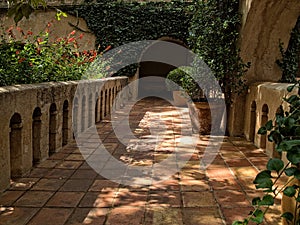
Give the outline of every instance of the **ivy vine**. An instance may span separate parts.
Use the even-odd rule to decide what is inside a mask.
[[[188,28],[192,15],[188,11],[190,3],[180,1],[162,2],[133,2],[99,1],[90,3],[87,0],[85,4],[78,6],[74,6],[62,9],[69,13],[85,19],[89,28],[96,36],[96,46],[99,46],[99,50],[102,51],[108,46],[117,47],[131,42],[145,40],[155,40],[166,36],[180,40],[187,44],[188,34],[189,36]],[[131,66],[131,74],[133,75],[133,68]],[[130,51],[127,55],[131,55]],[[130,72],[126,71],[130,76]]]
[[[226,1],[212,0],[197,0],[193,9],[194,15],[191,22],[190,31],[189,44],[194,52],[200,56],[209,67],[218,81],[220,86],[225,94],[225,100],[228,107],[231,103],[233,93],[238,93],[245,88],[243,77],[245,73],[250,66],[250,63],[244,63],[239,54],[239,49],[237,45],[237,41],[239,37],[239,29],[241,22],[241,15],[239,12],[239,0]]]
[[[278,64],[282,71],[282,77],[280,81],[280,82],[289,83],[294,83],[296,80],[296,78],[299,74],[300,49],[300,48],[300,18],[299,16],[296,25],[292,31],[291,34],[290,40],[287,48],[285,52],[282,41],[279,45],[279,46],[282,57],[281,61],[280,59],[275,62]]]

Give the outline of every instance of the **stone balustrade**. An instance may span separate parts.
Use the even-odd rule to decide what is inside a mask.
[[[260,127],[264,125],[267,121],[275,118],[275,114],[279,107],[283,102],[283,97],[292,94],[287,92],[287,87],[292,84],[280,83],[265,82],[261,83],[256,83],[250,86],[248,92],[246,99],[245,112],[244,134],[248,140],[254,142],[255,145],[265,150],[268,155],[274,157],[280,157],[278,153],[275,150],[275,143],[267,141],[267,135],[258,135],[257,133]],[[284,110],[288,110],[287,104],[283,104]]]
[[[82,132],[97,122],[100,122],[111,110],[118,92],[127,84],[128,80],[125,76],[95,80],[84,81],[54,82],[37,84],[0,87],[0,104],[1,108],[0,115],[0,192],[4,190],[9,186],[11,178],[20,177],[29,172],[33,165],[48,158],[52,153],[57,152],[65,145],[73,139],[78,132]],[[71,126],[74,125],[80,125],[80,127]]]

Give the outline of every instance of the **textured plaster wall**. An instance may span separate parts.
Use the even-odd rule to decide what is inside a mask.
[[[241,55],[245,62],[251,62],[252,65],[249,71],[247,72],[246,77],[249,83],[260,81],[278,81],[281,77],[281,73],[280,69],[275,62],[276,60],[281,58],[279,47],[279,40],[283,41],[285,49],[287,47],[290,37],[290,33],[296,23],[297,19],[300,14],[300,1],[296,0],[243,0],[241,6],[241,10],[243,14],[243,22],[240,39]]]
[[[84,34],[82,39],[77,38],[78,43],[81,50],[88,50],[95,49],[95,42],[96,38],[94,34],[89,30],[85,21],[81,18],[77,18],[73,16],[69,15],[66,17],[61,17],[61,20],[59,21],[55,19],[55,11],[49,10],[45,11],[37,11],[30,15],[29,19],[24,18],[18,23],[18,27],[22,28],[25,33],[30,30],[36,35],[45,30],[49,21],[53,25],[49,28],[51,32],[50,35],[50,40],[54,40],[60,37],[66,37],[74,30],[76,30],[78,36],[82,33]],[[0,17],[1,21],[0,23],[4,28],[4,30],[12,26],[16,26],[14,21],[12,17],[7,17],[4,12]],[[83,32],[78,30],[72,25],[76,25],[80,29],[87,32]],[[16,31],[17,37],[20,38],[20,33]],[[4,32],[1,29],[0,32]]]
[[[300,14],[300,0],[240,0],[240,11],[243,13],[239,44],[241,49],[240,54],[244,61],[245,62],[251,62],[251,66],[245,75],[248,85],[258,82],[266,81],[273,82],[277,82],[281,77],[281,71],[275,61],[282,58],[279,49],[279,40],[284,43],[284,48],[287,47],[290,37],[290,33],[296,23],[297,19]],[[233,106],[232,106],[228,123],[229,134],[234,136],[243,135],[244,131],[245,121],[244,122],[246,94],[235,97]]]

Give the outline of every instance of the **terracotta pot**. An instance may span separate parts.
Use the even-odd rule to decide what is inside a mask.
[[[224,105],[217,102],[216,103],[198,102],[194,102],[192,103],[188,103],[189,111],[190,116],[193,128],[193,131],[200,134],[207,135],[211,133],[212,131],[215,135],[216,134],[220,133],[222,125],[222,121],[224,114]],[[212,127],[212,125],[211,112],[215,114],[216,114],[216,120],[214,123],[214,127]]]
[[[173,104],[176,106],[186,106],[187,104],[187,97],[186,99],[183,95],[184,92],[180,91],[173,91]]]

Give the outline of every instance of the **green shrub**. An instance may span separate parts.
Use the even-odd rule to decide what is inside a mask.
[[[0,67],[0,86],[3,86],[17,84],[40,83],[41,82],[58,81],[77,80],[81,79],[87,69],[99,54],[95,50],[79,52],[79,48],[77,40],[78,38],[82,38],[82,34],[76,36],[76,31],[73,31],[66,37],[59,38],[52,42],[49,41],[51,23],[48,23],[47,28],[37,36],[33,36],[32,31],[24,31],[18,27],[17,28],[11,27],[5,31],[8,37],[3,35],[0,46],[0,58],[1,62]],[[20,42],[16,38],[16,32],[20,33],[22,38]],[[95,78],[103,76],[100,74],[95,74]]]

